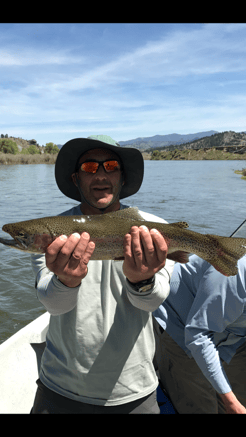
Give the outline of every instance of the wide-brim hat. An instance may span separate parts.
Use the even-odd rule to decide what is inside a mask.
[[[138,149],[127,147],[122,147],[110,137],[105,135],[96,135],[85,138],[79,138],[73,139],[64,144],[58,154],[55,166],[55,176],[57,184],[62,193],[75,200],[81,201],[81,197],[79,192],[73,181],[71,176],[75,171],[76,164],[80,156],[87,151],[92,149],[103,148],[111,150],[118,155],[123,166],[124,174],[124,184],[121,189],[120,196],[121,199],[128,197],[136,193],[139,189],[142,183],[144,171],[144,161],[141,153]]]

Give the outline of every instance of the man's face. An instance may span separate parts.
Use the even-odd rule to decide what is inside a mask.
[[[116,169],[115,171],[107,173],[101,165],[95,174],[91,173],[87,173],[79,167],[78,174],[81,189],[86,200],[88,200],[93,207],[98,208],[106,208],[109,204],[111,211],[119,209],[119,197],[118,195],[121,182],[121,169]],[[80,158],[79,163],[80,165],[85,162],[91,159],[94,160],[103,161],[112,159],[120,161],[119,160],[118,156],[112,151],[104,149],[94,149],[87,152]],[[97,213],[100,211],[89,211],[89,205],[84,205],[83,208],[87,210],[83,213]],[[114,204],[111,204],[112,200]]]

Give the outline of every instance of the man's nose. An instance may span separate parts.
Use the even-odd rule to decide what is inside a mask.
[[[104,165],[100,165],[95,175],[97,177],[101,178],[105,178],[106,174],[107,174],[103,166]]]

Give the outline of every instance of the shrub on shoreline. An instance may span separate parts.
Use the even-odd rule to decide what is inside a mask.
[[[5,154],[11,154],[15,155],[18,153],[18,149],[17,144],[13,141],[9,139],[5,138],[4,138],[0,140],[0,152],[4,153]]]
[[[59,149],[58,146],[51,142],[50,143],[46,143],[46,144],[45,148],[44,153],[49,154],[55,154],[59,153]]]
[[[35,145],[30,145],[27,149],[23,149],[22,150],[21,154],[22,152],[23,154],[23,150],[27,151],[25,152],[24,153],[25,155],[26,153],[27,152],[29,154],[33,155],[37,154],[41,154],[40,149],[39,151]]]

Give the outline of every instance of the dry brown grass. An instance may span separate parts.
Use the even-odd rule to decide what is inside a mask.
[[[15,155],[11,154],[0,153],[0,165],[8,165],[29,164],[55,164],[57,156],[57,154],[36,154],[32,155],[18,154]]]

